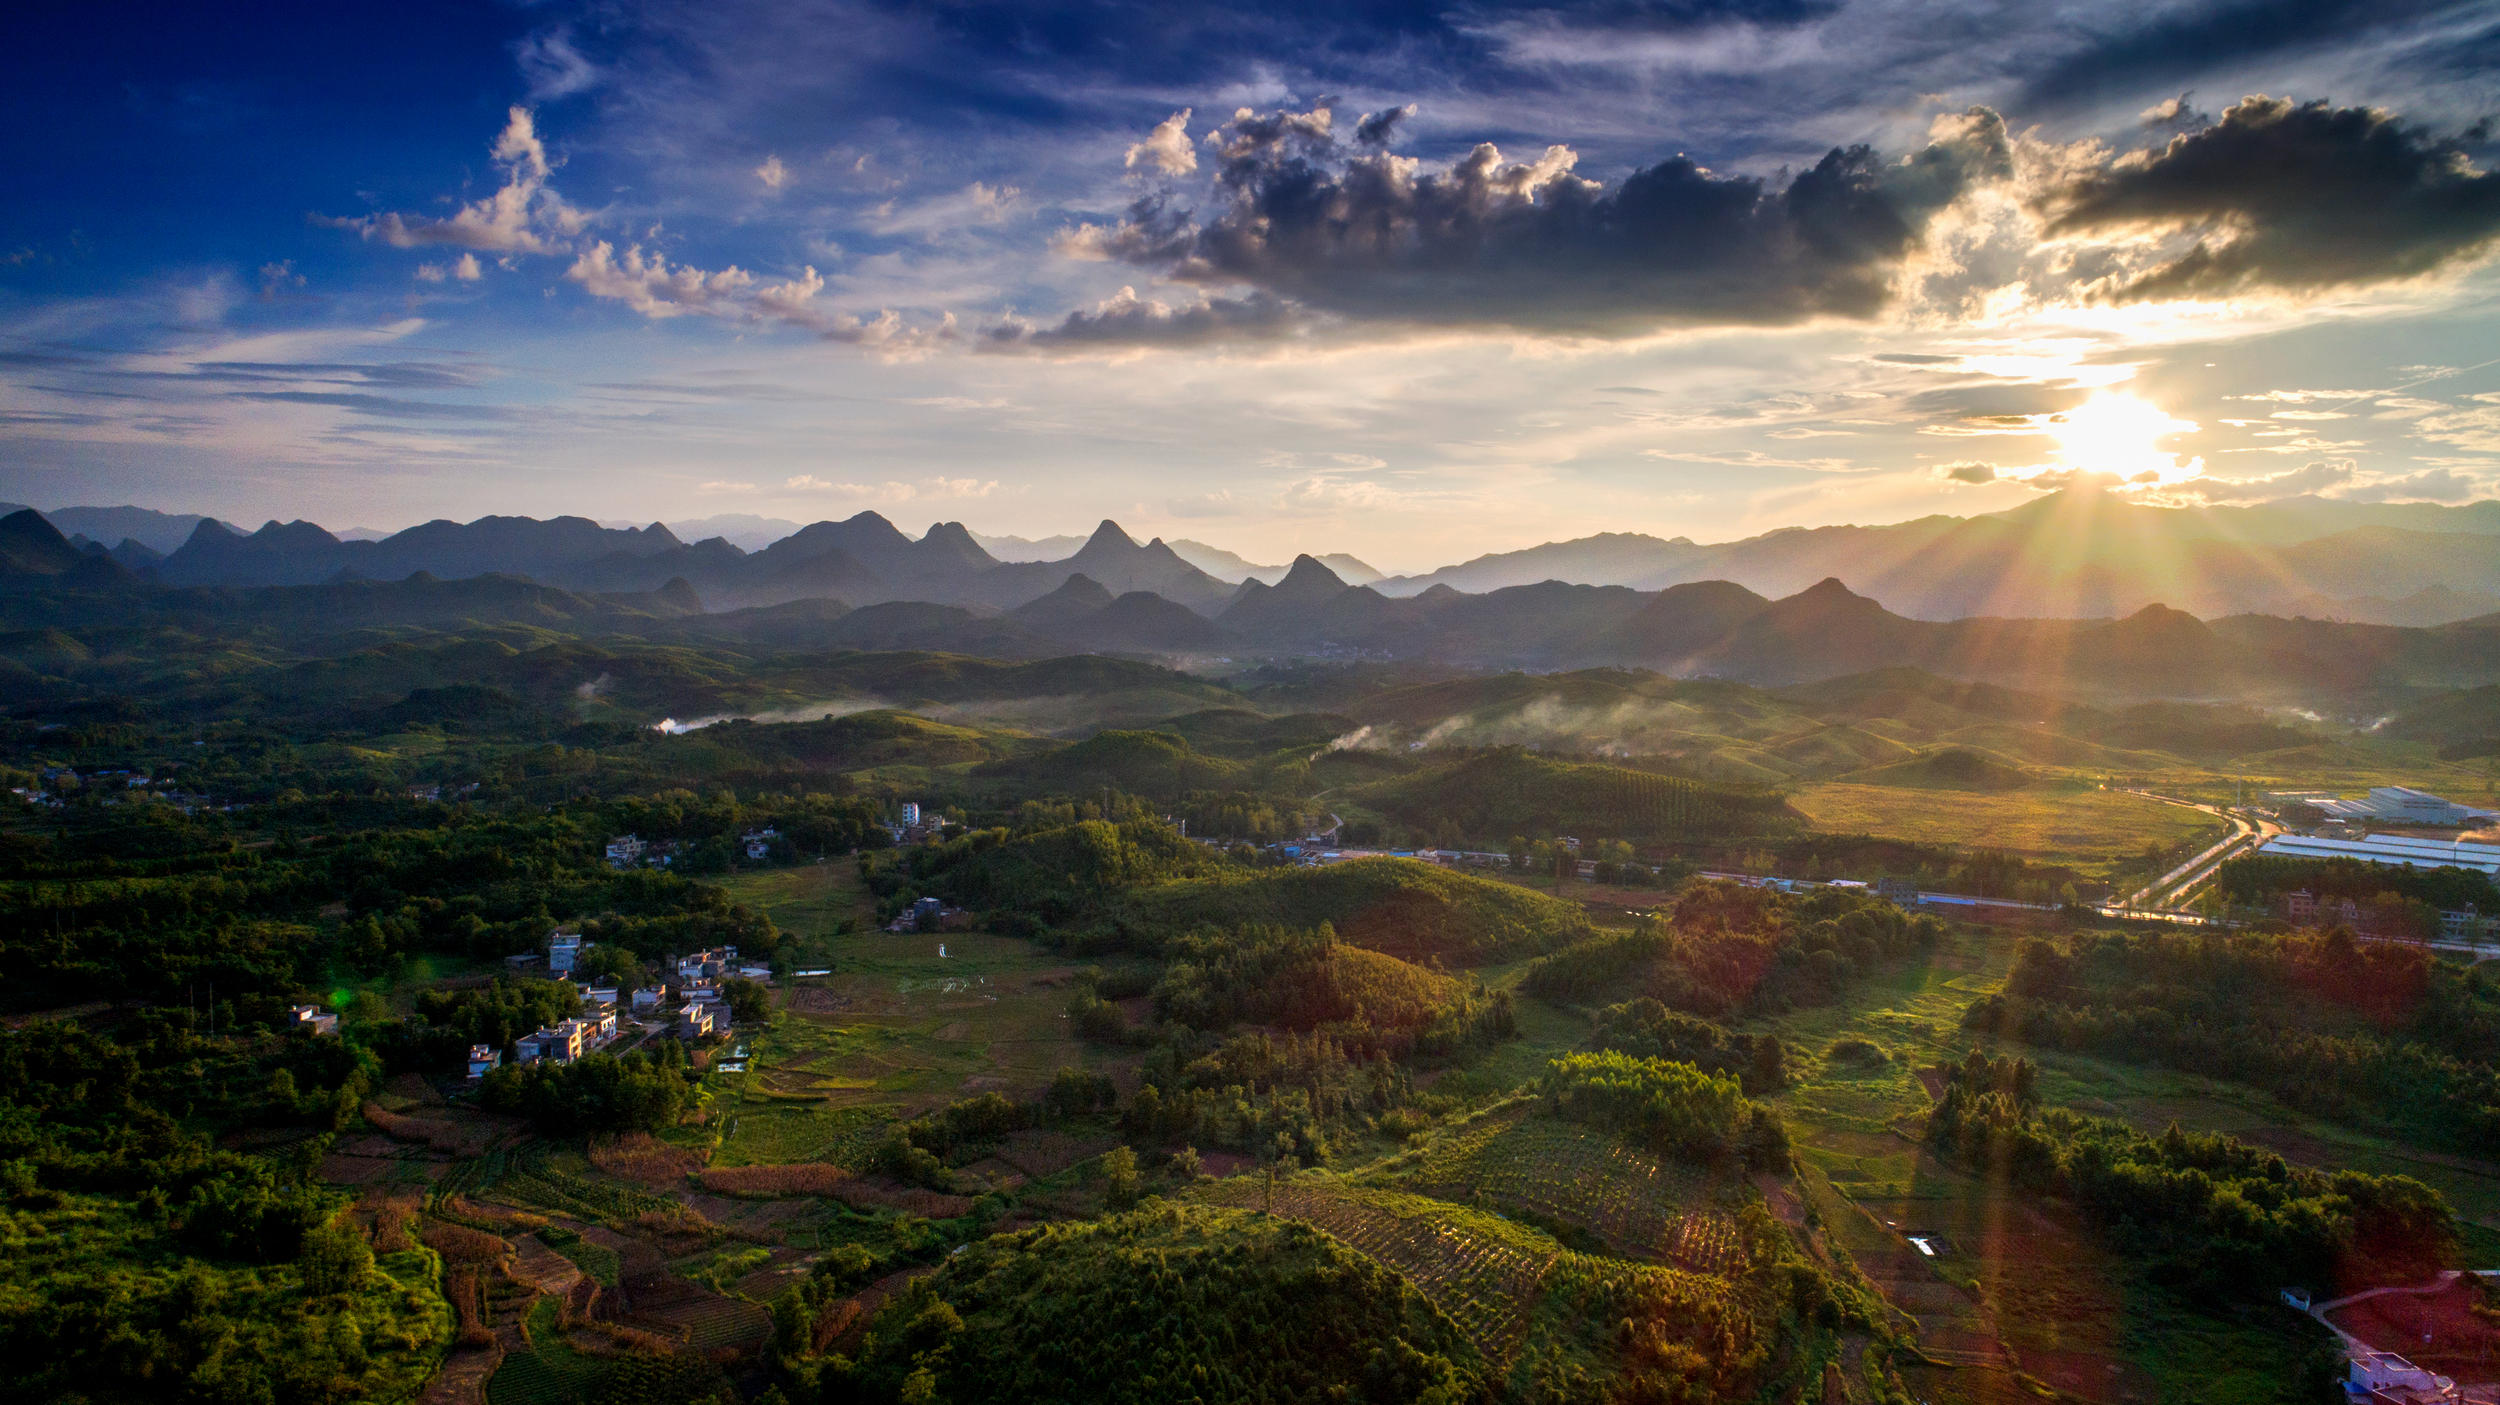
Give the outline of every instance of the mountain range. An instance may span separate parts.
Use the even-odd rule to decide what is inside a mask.
[[[17,662],[42,676],[58,630],[220,627],[352,640],[373,627],[519,625],[667,643],[773,650],[914,650],[1006,659],[1089,652],[1241,666],[1260,661],[1339,660],[1469,671],[1613,667],[1786,686],[1891,666],[2085,697],[2232,699],[2365,706],[2416,690],[2500,684],[2500,614],[2423,628],[2246,614],[2207,620],[2158,604],[2112,620],[1974,616],[1942,622],[1905,616],[1829,577],[1779,598],[1727,581],[1686,582],[1657,590],[1544,581],[1470,594],[1440,582],[1408,597],[1345,581],[1315,557],[1300,556],[1276,584],[1221,585],[1155,542],[1140,545],[1107,522],[1075,555],[1055,563],[998,563],[958,528],[909,539],[879,519],[819,524],[754,555],[678,543],[660,526],[629,531],[556,524],[555,540],[612,548],[566,567],[574,585],[499,573],[445,579],[423,568],[397,581],[335,578],[251,586],[171,584],[166,578],[227,552],[248,563],[283,542],[372,562],[360,545],[285,526],[242,537],[208,523],[149,580],[64,537],[37,513],[0,519],[0,628],[34,652]],[[687,572],[699,563],[775,599],[725,607]],[[431,550],[473,560],[478,540],[524,530],[505,520],[470,536],[445,530]],[[921,580],[955,599],[883,598],[898,580]]]
[[[1722,544],[1613,532],[1480,557],[1421,575],[1386,577],[1350,555],[1315,555],[1341,581],[1412,599],[1441,586],[1473,594],[1549,581],[1649,591],[1715,579],[1780,597],[1831,575],[1909,618],[2124,616],[2155,602],[2205,617],[2257,613],[2426,626],[2500,611],[2500,501],[2462,505],[2357,503],[2308,497],[2251,506],[2156,509],[2101,492],[2071,489],[2006,512],[1963,518],[1934,516],[1888,525],[1785,529]],[[958,523],[938,523],[916,540],[874,512],[806,526],[746,515],[668,526],[612,527],[575,517],[435,521],[375,540],[344,539],[309,522],[271,523],[249,533],[201,516],[122,508],[67,508],[44,514],[81,548],[93,545],[127,568],[175,585],[260,585],[503,572],[579,589],[645,591],[682,577],[715,609],[834,597],[854,605],[905,599],[1012,610],[1082,574],[1118,594],[1147,589],[1213,618],[1246,582],[1279,587],[1289,572],[1195,540],[1137,542],[1108,521],[1086,539],[980,536]]]

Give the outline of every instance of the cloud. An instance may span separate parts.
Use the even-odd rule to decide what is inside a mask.
[[[1261,292],[1237,299],[1216,297],[1178,305],[1139,295],[1133,287],[1126,287],[1089,310],[1070,311],[1056,326],[1038,327],[1012,316],[983,331],[982,347],[991,351],[1030,348],[1067,350],[1202,346],[1222,342],[1274,340],[1294,336],[1304,330],[1308,319],[1283,300]]]
[[[490,196],[467,205],[448,218],[437,219],[394,212],[347,218],[316,217],[318,222],[356,231],[362,238],[397,248],[450,246],[495,253],[552,253],[564,251],[567,241],[587,227],[588,215],[571,207],[547,185],[552,166],[530,110],[517,106],[509,109],[507,125],[491,149],[494,161],[504,176],[504,184]]]
[[[1964,460],[1936,466],[1934,471],[1937,478],[1968,485],[1983,485],[1995,482],[2002,476],[1995,465],[1975,460]]]
[[[1193,110],[1184,108],[1155,126],[1144,140],[1127,148],[1124,164],[1128,170],[1145,169],[1168,176],[1193,174],[1198,168],[1198,160],[1187,131],[1187,125]]]
[[[737,495],[752,494],[759,491],[758,486],[752,483],[718,480],[701,482],[698,486],[698,491],[706,494],[727,495]]]
[[[1355,133],[1355,141],[1359,146],[1386,147],[1393,139],[1396,127],[1417,111],[1416,104],[1408,103],[1368,114],[1358,122]]]
[[[482,265],[473,253],[463,253],[460,258],[448,264],[420,264],[414,276],[421,282],[440,283],[448,281],[476,282],[482,279]]]
[[[1861,466],[1851,459],[1826,457],[1810,458],[1787,458],[1751,449],[1711,451],[1661,449],[1642,450],[1644,456],[1670,462],[1695,463],[1738,467],[1794,469],[1820,473],[1850,473],[1863,471]]]
[[[1778,188],[1753,177],[1719,175],[1681,156],[1638,170],[1611,186],[1575,175],[1576,152],[1556,144],[1532,160],[1514,163],[1488,142],[1444,168],[1335,139],[1333,114],[1324,104],[1306,112],[1240,112],[1206,138],[1218,158],[1212,212],[1180,207],[1167,192],[1142,197],[1115,227],[1083,226],[1062,241],[1062,251],[1150,268],[1181,282],[1245,288],[1322,313],[1367,320],[1615,336],[1697,325],[1783,325],[1820,317],[1868,318],[1886,308],[1894,275],[1933,214],[1976,184],[2001,179],[2012,170],[2003,123],[1984,108],[1938,120],[1926,148],[1895,162],[1862,147],[1835,150]]]
[[[2352,489],[2342,496],[2362,502],[2423,501],[2445,503],[2462,503],[2488,495],[2492,489],[2489,483],[2468,478],[2452,469],[2434,468],[2407,476],[2380,480]]]
[[[956,336],[951,314],[933,327],[910,328],[890,309],[869,319],[820,307],[814,302],[826,282],[811,265],[796,278],[767,283],[733,264],[715,271],[668,262],[664,255],[647,253],[637,244],[620,253],[603,239],[579,254],[564,276],[594,297],[616,301],[653,320],[694,314],[726,320],[799,326],[829,340],[899,353],[921,349]]]
[[[888,500],[951,500],[987,498],[996,492],[1001,484],[993,479],[935,477],[918,484],[896,480],[875,484],[830,481],[810,474],[788,477],[783,485],[786,490],[854,497],[872,497]]]
[[[2144,11],[2118,6],[2101,12],[2120,19],[2122,26],[2055,61],[2029,83],[2023,107],[2054,106],[2131,93],[2230,64],[2330,42],[2350,46],[2373,28],[2463,6],[2456,0],[2228,0],[2220,4],[2181,6],[2126,25]]]
[[[533,100],[548,101],[584,92],[598,85],[604,75],[576,49],[570,29],[561,27],[527,36],[514,45],[514,55]]]
[[[228,398],[266,402],[327,406],[383,418],[474,420],[499,420],[509,418],[509,413],[504,407],[445,404],[355,392],[280,391],[231,391]]]
[[[2189,104],[2192,94],[2184,92],[2143,109],[2138,115],[2139,122],[2148,127],[2163,127],[2183,125],[2205,126],[2211,124],[2212,118],[2208,115],[2197,111]]]
[[[770,155],[755,169],[755,175],[768,190],[777,192],[784,188],[789,178],[788,169],[777,155]]]
[[[2320,493],[2345,487],[2356,479],[2356,466],[2350,459],[2317,460],[2294,469],[2254,479],[2226,479],[2204,476],[2171,487],[2170,492],[2216,502],[2253,502]]]
[[[2415,432],[2425,439],[2482,453],[2500,453],[2500,393],[2484,393],[2467,397],[2478,404],[2473,407],[2453,409],[2441,406],[2442,413],[2427,415],[2415,422]]]
[[[2500,234],[2500,175],[2477,171],[2456,143],[2433,137],[2381,110],[2254,96],[2230,106],[2216,125],[2174,137],[2165,146],[2086,170],[2043,193],[2039,201],[2051,237],[2169,234],[2187,245],[2150,268],[2111,273],[2091,291],[2113,301],[2234,296],[2255,292],[2312,292],[2419,276],[2488,251]]]
[[[260,277],[259,298],[265,302],[274,301],[306,286],[306,277],[295,270],[292,260],[280,260],[264,264],[259,271]]]
[[[1282,512],[1304,514],[1370,510],[1390,506],[1398,496],[1384,485],[1361,480],[1315,476],[1288,483],[1278,495],[1277,507]]]

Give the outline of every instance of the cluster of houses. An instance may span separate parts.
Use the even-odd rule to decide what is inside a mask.
[[[570,1063],[614,1041],[623,1031],[622,1015],[628,1010],[638,1027],[664,1026],[677,1037],[691,1041],[729,1032],[732,1025],[731,1009],[720,983],[728,977],[770,982],[770,965],[740,959],[737,947],[724,945],[677,958],[673,963],[674,983],[623,991],[616,987],[577,983],[584,1013],[521,1037],[514,1044],[514,1063]],[[566,978],[578,967],[585,944],[578,931],[560,928],[550,934],[546,959],[551,974]],[[502,1051],[481,1043],[470,1049],[468,1071],[472,1079],[481,1078],[502,1064]],[[535,955],[515,959],[534,963]]]
[[[918,803],[906,801],[899,805],[895,818],[884,826],[896,845],[929,843],[939,838],[947,822],[942,813],[924,812]]]
[[[82,774],[70,767],[47,767],[39,773],[39,786],[10,788],[12,793],[29,805],[53,809],[64,808],[72,795],[94,795],[102,805],[118,805],[127,800],[160,801],[176,806],[185,816],[202,811],[232,811],[244,808],[238,804],[220,804],[203,794],[181,789],[171,778],[128,769],[99,769]]]
[[[964,910],[947,905],[935,897],[921,897],[898,914],[884,929],[891,933],[927,932],[955,930],[970,926],[974,920],[973,915]]]
[[[2372,908],[2350,897],[2321,897],[2302,888],[2282,895],[2279,900],[2284,917],[2296,925],[2307,927],[2343,926],[2357,932],[2370,933],[2374,925]],[[2470,908],[2439,912],[2436,941],[2475,944],[2500,943],[2500,914],[2487,915]]]
[[[442,803],[448,798],[454,802],[469,797],[480,789],[481,783],[472,782],[464,784],[429,783],[409,787],[407,793],[411,799],[428,802]]]
[[[620,869],[642,866],[671,867],[678,845],[676,841],[648,841],[631,834],[609,838],[604,847],[603,857],[610,867]],[[743,832],[738,841],[742,853],[751,861],[761,861],[768,858],[781,837],[774,826]]]

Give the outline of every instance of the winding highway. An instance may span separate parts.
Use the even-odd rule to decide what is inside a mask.
[[[2197,810],[2221,819],[2232,827],[2232,833],[2133,893],[2116,906],[2128,909],[2155,909],[2159,898],[2170,895],[2175,905],[2200,888],[2225,861],[2281,832],[2274,824],[2217,807],[2133,789],[2131,793],[2166,804]]]

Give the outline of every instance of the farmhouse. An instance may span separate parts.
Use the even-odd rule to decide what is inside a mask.
[[[502,1064],[502,1055],[500,1050],[490,1044],[476,1044],[471,1046],[468,1056],[468,1078],[479,1080]]]
[[[526,1064],[543,1060],[563,1065],[577,1060],[587,1051],[591,1027],[583,1020],[566,1020],[523,1037],[515,1042],[516,1062]]]

